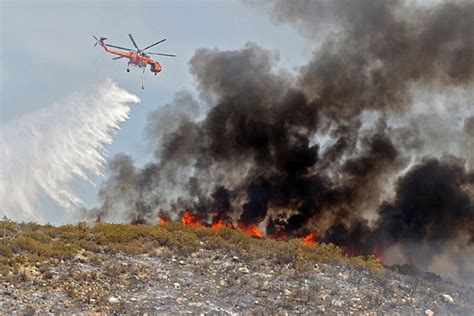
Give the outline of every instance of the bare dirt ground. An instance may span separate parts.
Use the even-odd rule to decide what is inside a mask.
[[[406,275],[386,269],[368,269],[341,262],[280,264],[270,260],[256,257],[243,259],[245,254],[222,250],[208,250],[202,249],[187,255],[180,255],[163,246],[152,253],[137,255],[113,254],[94,254],[83,251],[70,260],[56,260],[51,262],[46,271],[40,263],[24,268],[9,282],[3,282],[0,286],[0,309],[3,314],[38,314],[105,313],[168,314],[183,313],[216,313],[220,314],[243,313],[284,314],[288,313],[342,315],[474,315],[474,289],[459,286],[432,274],[413,273]]]

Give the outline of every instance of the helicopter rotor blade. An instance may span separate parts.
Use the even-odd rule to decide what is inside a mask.
[[[93,37],[96,41],[94,45],[95,48],[98,45],[96,44],[102,43],[106,40],[108,39],[104,37],[97,38],[94,34]]]
[[[117,60],[125,57],[123,56],[119,56],[111,59],[113,60]]]
[[[156,55],[170,57],[176,57],[176,55],[172,54],[156,53],[147,53],[145,54],[152,55]]]
[[[130,51],[134,49],[122,47],[114,45],[108,44],[106,44],[107,46],[120,49],[126,50]]]
[[[133,38],[131,34],[128,34],[128,35],[130,38],[133,44],[137,50],[137,51],[141,51],[140,50]]]
[[[148,49],[161,43],[165,41],[166,41],[166,39],[162,39],[164,40],[161,40],[153,44],[148,46],[141,51],[146,51]]]

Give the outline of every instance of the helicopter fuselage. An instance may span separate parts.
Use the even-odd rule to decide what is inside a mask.
[[[110,53],[124,57],[129,59],[129,64],[137,66],[141,68],[146,68],[150,64],[150,71],[156,74],[157,73],[161,72],[162,69],[160,63],[147,55],[143,55],[132,51],[123,51],[117,50],[107,46],[108,45],[103,42],[99,44],[104,48],[104,50]]]

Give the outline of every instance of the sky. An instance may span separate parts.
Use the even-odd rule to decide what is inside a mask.
[[[314,47],[291,26],[274,24],[268,14],[257,8],[245,6],[238,1],[23,1],[1,0],[0,5],[1,20],[0,107],[0,124],[4,124],[57,102],[72,93],[87,91],[109,78],[122,88],[141,98],[141,104],[134,106],[129,119],[116,134],[113,143],[108,146],[109,158],[118,153],[124,152],[132,156],[139,164],[149,161],[152,154],[148,150],[143,136],[147,115],[159,107],[170,102],[177,91],[186,89],[196,93],[192,76],[188,73],[188,62],[197,48],[215,48],[221,50],[232,50],[241,48],[250,41],[278,52],[280,58],[277,67],[292,71],[309,59]],[[148,71],[145,76],[145,90],[140,90],[140,72],[135,67],[130,73],[126,72],[126,60],[113,61],[112,56],[104,52],[99,46],[95,47],[92,35],[107,37],[109,43],[130,48],[129,33],[133,35],[139,46],[143,47],[166,37],[167,41],[155,47],[153,51],[176,54],[177,58],[158,58],[164,70],[156,77]],[[91,187],[83,188],[83,200],[94,205],[101,178],[95,178],[96,188]]]

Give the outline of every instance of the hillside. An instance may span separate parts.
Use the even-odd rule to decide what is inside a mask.
[[[153,226],[98,223],[92,227],[82,223],[57,227],[48,225],[20,224],[4,220],[0,222],[0,270],[2,282],[0,286],[0,309],[9,313],[49,313],[109,312],[174,313],[178,312],[215,313],[275,313],[282,312],[311,314],[354,313],[428,314],[440,315],[453,314],[474,315],[474,289],[459,286],[434,274],[422,273],[408,267],[384,267],[373,257],[348,257],[338,248],[329,244],[319,244],[301,239],[293,239],[282,241],[248,236],[245,232],[226,227],[212,228],[170,222]]]

